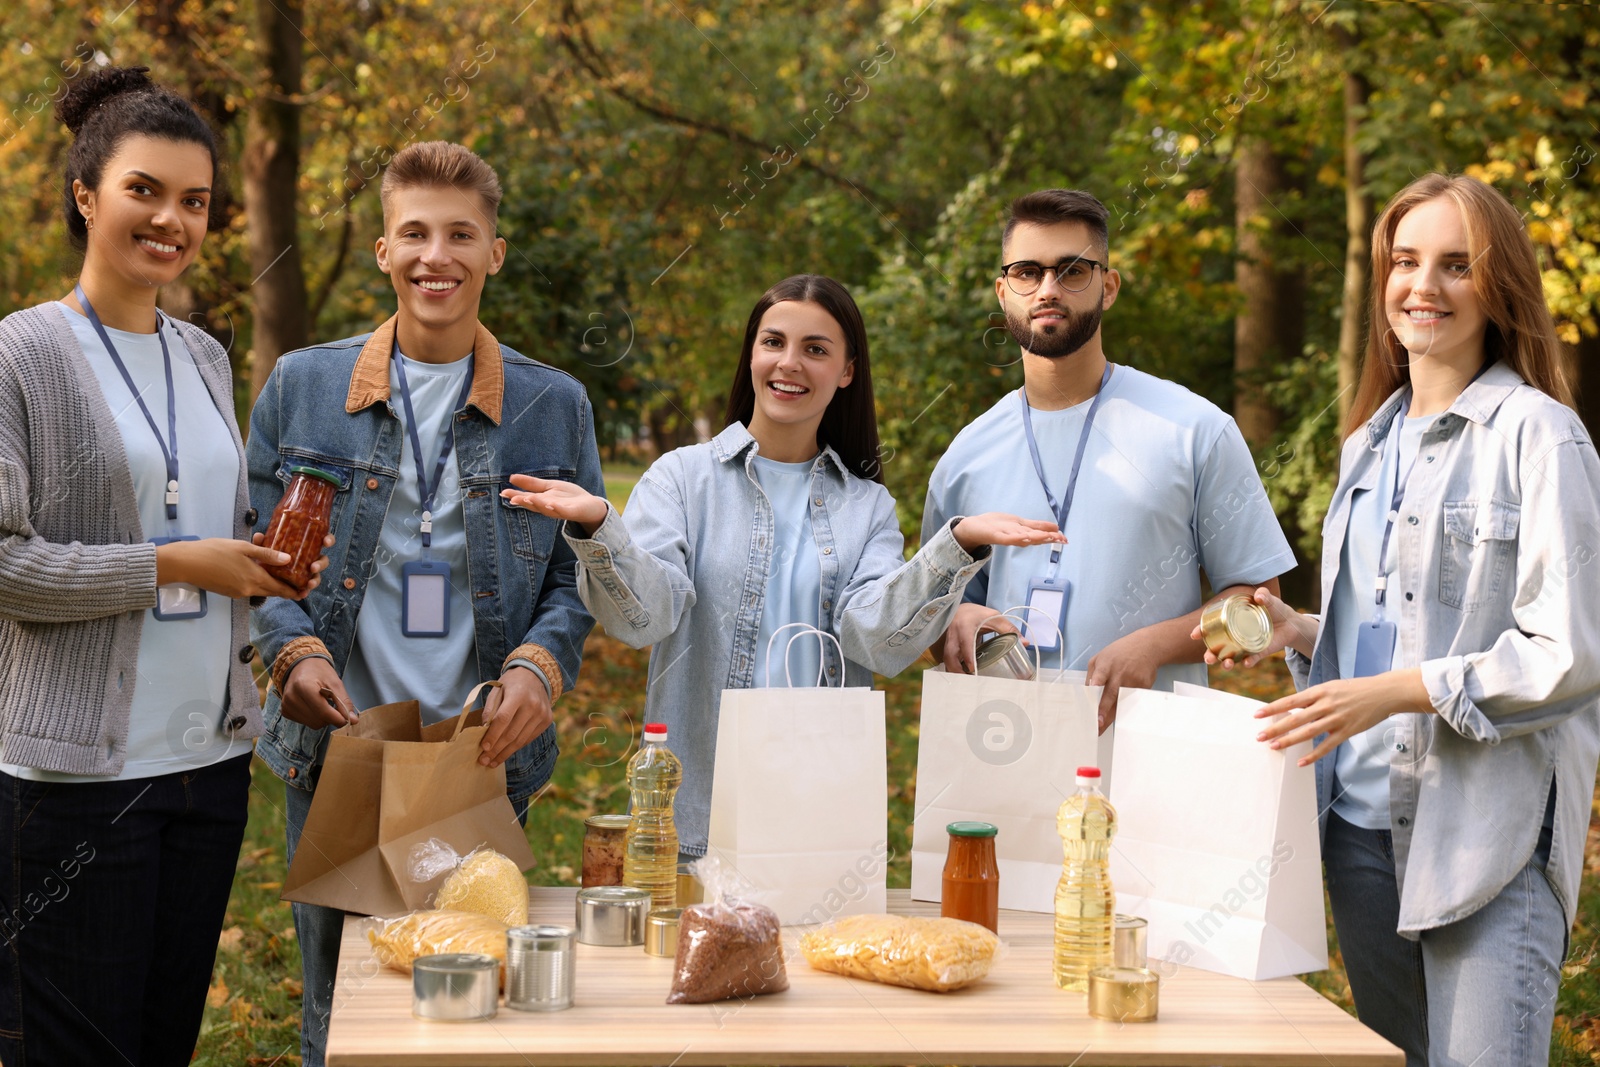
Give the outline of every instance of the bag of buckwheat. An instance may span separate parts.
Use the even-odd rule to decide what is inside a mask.
[[[672,987],[666,1003],[702,1003],[780,992],[790,988],[784,962],[778,916],[769,908],[737,898],[737,873],[722,870],[718,859],[710,857],[696,861],[690,869],[705,888],[707,902],[682,909]]]

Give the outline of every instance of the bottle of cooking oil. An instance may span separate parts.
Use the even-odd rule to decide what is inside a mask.
[[[630,796],[631,818],[625,839],[623,883],[627,886],[648,890],[652,895],[651,908],[675,908],[679,843],[674,818],[674,796],[682,780],[682,762],[666,746],[668,731],[664,724],[646,724],[642,747],[629,761],[627,775]]]
[[[1101,771],[1096,767],[1077,768],[1078,792],[1064,801],[1058,810],[1057,823],[1064,850],[1064,863],[1055,898],[1054,977],[1057,985],[1065,990],[1087,992],[1089,971],[1112,964],[1115,899],[1109,873],[1110,844],[1116,829],[1116,813],[1100,789]]]

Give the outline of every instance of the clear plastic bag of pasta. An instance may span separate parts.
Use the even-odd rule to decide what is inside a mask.
[[[667,1003],[702,1003],[780,992],[789,988],[782,947],[778,915],[770,909],[738,898],[740,880],[735,872],[723,869],[719,861],[714,857],[697,860],[689,868],[705,888],[706,902],[683,908],[672,984]]]
[[[414,883],[429,883],[446,876],[431,902],[434,909],[474,912],[494,918],[508,926],[526,925],[528,921],[528,885],[521,871],[512,859],[488,847],[478,847],[463,857],[440,838],[431,838],[413,845],[408,857],[407,874]]]
[[[368,920],[366,935],[379,962],[385,966],[409,974],[416,959],[423,956],[448,953],[467,953],[488,955],[500,960],[503,986],[507,936],[507,925],[491,917],[473,912],[442,910],[420,910],[396,918]]]
[[[966,987],[986,977],[1004,945],[994,933],[977,924],[956,919],[886,915],[860,915],[841,918],[802,935],[798,946],[810,966],[823,971],[922,990],[945,992]]]

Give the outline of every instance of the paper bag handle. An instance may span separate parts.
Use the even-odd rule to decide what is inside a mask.
[[[765,675],[765,688],[771,688],[771,673],[773,645],[779,634],[788,629],[801,628],[802,632],[791,636],[786,643],[784,660],[785,680],[788,687],[793,688],[792,676],[790,672],[789,653],[794,641],[813,634],[817,636],[820,644],[824,641],[832,641],[839,653],[841,664],[844,660],[842,646],[834,635],[810,624],[801,622],[794,622],[778,628],[769,638]],[[819,655],[818,673],[815,686],[823,687],[823,664]],[[844,686],[844,680],[841,676],[840,687]]]
[[[974,632],[972,647],[973,664],[976,668],[977,658],[976,654],[978,633],[987,628],[994,629],[988,625],[996,619],[1016,617],[1012,614],[1019,611],[1026,613],[1043,614],[1035,611],[1026,605],[1017,605],[989,616],[982,620]],[[1042,680],[1041,648],[1034,642],[1030,642],[1033,648],[1035,663],[1035,680]],[[1046,618],[1050,629],[1054,630],[1058,638],[1058,646],[1064,650],[1064,635],[1058,626]],[[1017,617],[1025,628],[1033,625],[1025,618]]]
[[[499,679],[485,681],[480,683],[471,690],[463,705],[462,711],[459,716],[452,740],[458,737],[464,727],[466,718],[477,702],[480,694],[487,688],[501,688],[502,684]]]

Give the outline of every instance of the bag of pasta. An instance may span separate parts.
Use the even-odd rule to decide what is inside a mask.
[[[981,925],[957,919],[884,915],[861,915],[841,918],[803,935],[798,946],[808,963],[816,969],[877,982],[939,992],[955,990],[976,983],[988,974],[1002,943],[995,934]]]
[[[783,955],[778,916],[770,908],[738,899],[738,874],[722,870],[719,860],[709,856],[693,863],[689,869],[703,885],[707,898],[704,903],[688,906],[682,912],[673,981],[666,1003],[702,1003],[781,992],[789,988]]]
[[[386,920],[372,919],[365,933],[380,963],[403,973],[411,974],[413,962],[419,957],[447,953],[468,953],[489,955],[500,961],[503,988],[507,935],[507,925],[493,918],[472,912],[440,910],[423,910]]]
[[[463,857],[438,837],[413,845],[408,858],[407,873],[412,882],[429,883],[445,876],[431,902],[433,909],[476,912],[496,919],[509,926],[527,925],[528,919],[528,885],[516,862],[487,846],[475,849]]]

